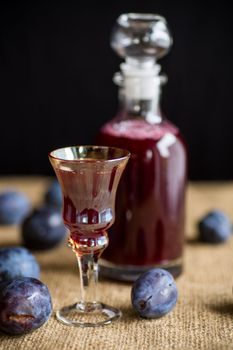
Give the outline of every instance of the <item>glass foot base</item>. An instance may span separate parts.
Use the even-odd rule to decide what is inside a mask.
[[[146,266],[140,266],[122,265],[118,265],[110,262],[104,259],[100,259],[99,263],[100,275],[103,277],[111,278],[112,279],[122,281],[133,282],[143,273],[153,268],[162,268],[168,271],[172,274],[174,278],[178,277],[182,272],[183,268],[182,267],[182,259],[180,258],[165,264]]]
[[[96,327],[112,323],[114,321],[120,318],[122,314],[120,310],[106,305],[101,303],[86,303],[78,302],[78,303],[65,307],[64,307],[56,312],[56,318],[65,325],[81,327]]]

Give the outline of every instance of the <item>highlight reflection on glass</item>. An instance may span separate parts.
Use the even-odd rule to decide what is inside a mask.
[[[81,287],[81,297],[80,301],[74,304],[63,308],[56,313],[57,318],[64,323],[68,325],[81,326],[97,326],[110,323],[121,316],[121,312],[117,309],[106,305],[99,302],[97,294],[98,272],[98,260],[101,254],[108,244],[108,240],[107,229],[113,224],[115,216],[115,197],[118,184],[123,171],[126,165],[130,155],[128,151],[117,148],[97,146],[75,146],[62,148],[51,152],[49,156],[50,161],[54,169],[63,192],[63,217],[65,225],[69,228],[70,232],[69,243],[77,257],[79,266]]]

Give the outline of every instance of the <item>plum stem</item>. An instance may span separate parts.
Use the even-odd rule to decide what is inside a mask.
[[[145,308],[147,303],[152,297],[152,295],[150,296],[145,300],[140,300],[139,303],[140,308],[143,309]]]

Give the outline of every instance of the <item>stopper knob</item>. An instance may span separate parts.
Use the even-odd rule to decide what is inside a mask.
[[[167,22],[162,16],[154,14],[144,14],[130,13],[128,14],[123,14],[118,17],[117,22],[113,30],[111,38],[111,46],[113,49],[119,56],[124,58],[131,63],[140,64],[153,64],[167,53],[172,44],[172,38],[167,26]]]

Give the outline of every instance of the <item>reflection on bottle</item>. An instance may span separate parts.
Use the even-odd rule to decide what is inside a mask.
[[[176,142],[176,138],[175,135],[171,134],[172,133],[168,133],[164,135],[157,144],[156,146],[159,151],[160,155],[165,158],[169,157],[170,153],[169,148],[170,147]]]

